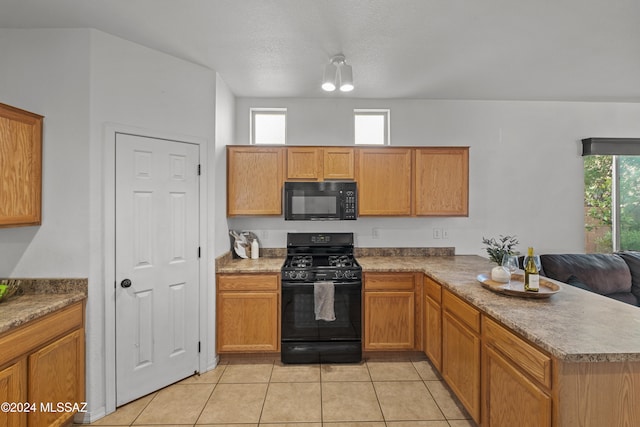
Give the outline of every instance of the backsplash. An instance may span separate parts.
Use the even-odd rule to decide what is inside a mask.
[[[380,256],[399,256],[414,257],[437,256],[455,256],[455,247],[432,247],[416,248],[412,247],[406,248],[363,248],[357,247],[353,249],[355,257]],[[260,248],[260,257],[269,258],[286,258],[286,248]],[[229,251],[221,256],[216,258],[216,262],[227,262],[234,258],[233,254]]]
[[[354,249],[354,254],[356,258],[360,257],[375,256],[404,256],[408,257],[441,256],[455,256],[455,247],[434,247],[416,248],[412,247],[406,248],[360,248],[358,247]]]

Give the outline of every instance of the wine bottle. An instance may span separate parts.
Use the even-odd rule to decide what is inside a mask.
[[[537,267],[534,261],[534,257],[533,248],[529,246],[528,251],[528,255],[526,263],[524,266],[525,277],[524,280],[524,290],[531,292],[539,292],[539,272]]]

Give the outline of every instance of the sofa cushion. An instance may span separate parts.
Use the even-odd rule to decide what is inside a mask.
[[[541,263],[546,276],[566,283],[571,276],[575,276],[575,280],[582,283],[590,290],[599,294],[606,295],[626,292],[630,293],[632,283],[630,270],[623,258],[615,254],[548,254],[541,256]]]
[[[639,305],[639,301],[637,297],[632,293],[628,292],[623,292],[621,293],[615,293],[606,295],[606,298],[607,297],[621,301],[630,304],[637,306]]]
[[[572,275],[566,279],[565,283],[578,288],[591,291],[591,289],[585,284],[579,280],[576,276]]]
[[[640,302],[640,252],[634,251],[626,251],[622,252],[617,253],[627,264],[630,270],[632,281],[632,286],[631,291],[636,297]]]

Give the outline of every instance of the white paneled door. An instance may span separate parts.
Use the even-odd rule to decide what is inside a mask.
[[[199,336],[199,282],[199,146],[192,144],[127,134],[117,134],[116,139],[115,204],[116,232],[115,253],[116,345],[116,405],[121,405],[193,374],[198,368]]]

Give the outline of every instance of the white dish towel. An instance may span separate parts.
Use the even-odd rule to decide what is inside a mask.
[[[334,294],[335,290],[334,286],[334,282],[328,281],[323,282],[314,282],[314,304],[315,320],[336,321],[334,305]]]

